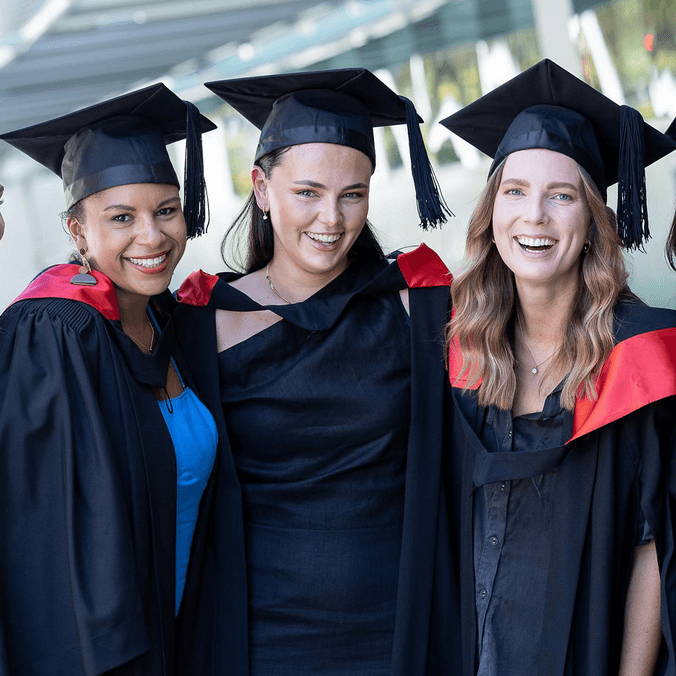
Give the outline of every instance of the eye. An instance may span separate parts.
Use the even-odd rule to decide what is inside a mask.
[[[297,192],[298,195],[302,197],[307,197],[307,198],[316,196],[316,192],[314,190],[308,189],[302,189]]]
[[[176,207],[165,207],[161,209],[157,212],[158,217],[159,216],[167,216],[172,214],[176,212]]]
[[[505,195],[519,196],[524,194],[517,188],[510,188],[505,191]]]
[[[132,219],[131,215],[127,213],[122,213],[124,214],[119,214],[112,217],[111,220],[117,223],[125,224],[129,223]]]
[[[0,199],[0,205],[4,204],[4,199]]]
[[[573,197],[567,194],[561,193],[554,195],[554,200],[565,202],[574,200],[573,199]]]
[[[360,192],[349,192],[342,195],[347,199],[354,200],[358,200],[364,198],[364,194]]]

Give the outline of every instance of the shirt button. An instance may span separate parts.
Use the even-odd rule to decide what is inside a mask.
[[[511,439],[512,435],[512,430],[509,430],[508,435]]]
[[[487,597],[488,593],[486,589],[482,589],[480,593],[480,597],[483,599],[485,599]]]
[[[489,541],[491,545],[496,546],[499,544],[499,539],[498,537],[494,535],[489,538]]]
[[[506,483],[500,483],[499,489],[501,493],[506,491]]]

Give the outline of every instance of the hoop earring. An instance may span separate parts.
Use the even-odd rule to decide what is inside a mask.
[[[591,245],[591,244],[590,240],[588,240],[584,243],[582,251],[585,253],[589,252]]]
[[[76,285],[92,286],[97,284],[96,278],[91,274],[92,270],[90,265],[85,255],[87,250],[84,246],[78,250],[81,258],[82,264],[77,274],[71,278],[70,283]]]

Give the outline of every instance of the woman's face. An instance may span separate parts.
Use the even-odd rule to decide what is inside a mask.
[[[184,253],[186,242],[186,228],[177,187],[172,185],[144,183],[118,186],[91,195],[84,200],[84,224],[69,218],[68,226],[78,250],[84,246],[87,250],[86,256],[92,267],[108,276],[114,284],[120,301],[126,296],[152,296],[167,290],[176,266]]]
[[[585,241],[589,238],[590,214],[584,195],[581,177],[575,161],[563,154],[543,149],[530,149],[511,153],[505,163],[493,210],[493,235],[497,249],[503,261],[512,271],[518,284],[522,282],[548,285],[554,291],[558,285],[577,284],[578,264]]]
[[[1,213],[0,214],[0,240],[4,234],[5,225],[4,220]],[[4,186],[0,184],[0,205],[2,205],[4,192]]]
[[[277,265],[290,264],[308,273],[338,276],[348,265],[347,255],[363,228],[367,218],[369,199],[369,189],[372,167],[370,159],[360,151],[346,146],[327,143],[311,143],[292,147],[281,156],[281,162],[271,170],[267,179],[259,167],[255,167],[251,173],[258,205],[269,213],[274,235],[274,260]]]

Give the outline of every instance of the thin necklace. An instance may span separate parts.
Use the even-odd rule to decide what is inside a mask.
[[[151,336],[150,347],[147,347],[136,338],[132,335],[128,333],[127,334],[138,346],[145,350],[151,354],[154,346],[155,336],[155,330],[152,321],[148,318],[147,311],[144,316],[151,329]]]
[[[525,338],[525,335],[519,313],[517,310],[516,314],[519,325],[520,330],[522,334],[522,338],[525,346],[528,352],[533,363],[533,367],[531,368],[531,372],[534,376],[538,374],[538,369],[552,357],[558,350],[558,348],[551,354],[545,359],[538,364],[536,364],[532,353],[529,348]]]
[[[265,277],[272,292],[286,303],[289,304],[293,304],[289,300],[284,297],[275,287],[270,277],[269,270],[269,262],[266,267]]]

